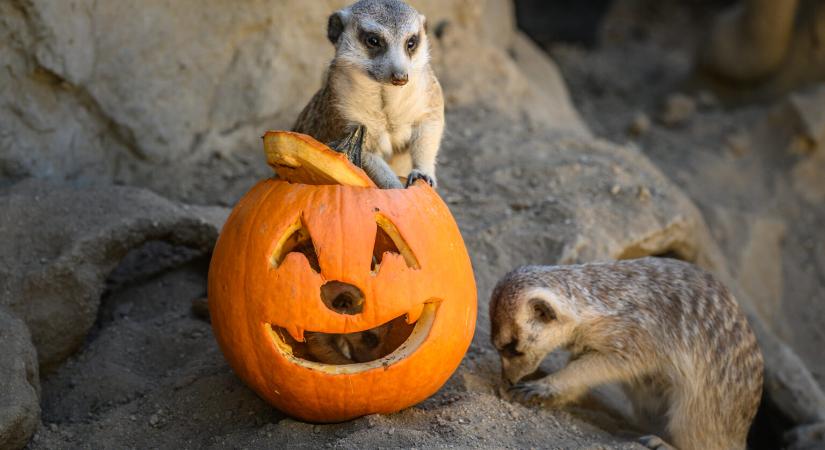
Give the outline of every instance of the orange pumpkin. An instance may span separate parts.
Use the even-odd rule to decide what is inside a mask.
[[[218,343],[234,371],[262,397],[281,410],[300,419],[317,422],[337,422],[367,414],[394,412],[417,403],[436,392],[457,368],[472,339],[476,317],[476,290],[471,264],[456,223],[440,197],[424,182],[405,189],[382,190],[374,187],[369,178],[340,155],[307,136],[284,132],[270,132],[264,137],[268,161],[282,178],[262,180],[239,201],[225,224],[214,251],[210,267],[208,292],[211,320]],[[388,354],[373,361],[336,365],[315,361],[305,352],[304,333],[348,334],[384,326],[390,326]],[[342,312],[332,307],[322,291],[332,283],[343,283],[361,292],[364,300],[355,311]]]

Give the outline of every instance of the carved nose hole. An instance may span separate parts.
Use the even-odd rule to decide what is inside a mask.
[[[321,288],[321,298],[324,304],[335,313],[353,315],[363,312],[364,296],[360,289],[353,285],[338,281],[331,281],[324,284]]]

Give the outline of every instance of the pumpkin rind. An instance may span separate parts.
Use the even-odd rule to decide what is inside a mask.
[[[351,164],[343,153],[335,152],[310,136],[298,133],[285,131],[268,131],[263,137],[267,162],[276,172],[280,178],[290,182],[314,185],[323,185],[338,184],[365,187],[377,187],[363,170]]]
[[[373,413],[390,413],[417,403],[436,392],[458,366],[471,341],[476,321],[476,290],[471,265],[459,231],[446,205],[430,187],[421,182],[407,189],[387,190],[339,185],[307,185],[272,179],[259,182],[242,198],[229,217],[214,250],[209,275],[209,306],[215,335],[224,354],[240,378],[274,406],[298,418],[316,422],[335,422]],[[411,355],[390,365],[352,374],[332,374],[296,365],[283,356],[274,344],[269,325],[276,325],[299,335],[305,331],[344,333],[366,330],[423,307],[424,302],[438,302],[435,318],[428,336]],[[331,279],[355,285],[364,292],[364,310],[358,315],[340,315],[327,308],[320,299],[320,286]],[[412,269],[401,254],[385,254],[376,274],[370,274],[370,262],[379,220],[390,220],[420,265]],[[289,253],[277,267],[270,260],[284,234],[300,220],[307,227],[318,257],[321,273],[313,272],[303,254]]]

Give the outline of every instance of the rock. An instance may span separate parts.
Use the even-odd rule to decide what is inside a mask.
[[[758,0],[735,3],[717,18],[699,54],[697,71],[709,87],[725,100],[738,103],[758,101],[778,96],[814,82],[825,81],[825,54],[818,43],[825,23],[825,5],[818,3],[807,5],[796,0]]]
[[[719,102],[715,94],[708,90],[703,89],[698,93],[697,98],[697,103],[700,108],[710,109],[715,108],[719,106]]]
[[[737,157],[741,157],[747,154],[750,150],[750,140],[748,135],[740,132],[729,135],[725,138],[725,143],[731,154]]]
[[[813,424],[803,425],[795,428],[785,434],[784,439],[789,450],[813,450],[825,448],[825,422]]]
[[[471,138],[451,134],[444,143],[452,164],[442,168],[445,190],[460,192],[472,201],[454,205],[452,210],[458,221],[473,260],[480,296],[487,296],[497,279],[516,266],[527,264],[562,264],[611,259],[634,258],[650,255],[672,254],[712,269],[724,265],[713,245],[701,215],[688,198],[636,149],[574,134],[558,133],[551,130],[521,131],[518,124],[499,116],[492,117],[500,133],[483,132],[490,122],[477,119],[471,112],[461,110],[448,117],[455,124],[474,128]],[[486,340],[490,331],[486,307],[481,304],[476,339]],[[518,212],[513,210],[514,200],[519,204]]]
[[[210,317],[208,303],[208,299],[205,297],[200,297],[191,300],[191,309],[193,314],[198,318],[205,321],[210,322]]]
[[[739,81],[750,81],[765,76],[773,71],[782,63],[791,41],[797,9],[796,0],[775,0],[773,1],[754,1],[738,3],[731,7],[718,17],[712,27],[709,39],[702,51],[701,62],[706,69],[720,76]]]
[[[799,357],[790,348],[780,341],[769,331],[764,329],[762,322],[749,317],[752,326],[757,337],[765,359],[765,369],[766,367],[764,390],[781,412],[794,424],[807,424],[825,422],[825,395],[813,377]]]
[[[27,323],[38,352],[38,357],[43,370],[47,370],[64,359],[78,347],[97,316],[97,310],[106,278],[129,251],[149,241],[158,240],[192,247],[204,252],[211,249],[227,213],[224,209],[179,205],[143,189],[121,187],[80,188],[31,180],[22,182],[0,192],[0,208],[5,212],[0,219],[0,235],[5,236],[0,245],[0,305],[8,307]]]
[[[648,116],[643,112],[637,113],[632,122],[628,128],[629,133],[634,136],[641,136],[645,134],[650,130],[651,126],[651,122]]]
[[[38,427],[40,411],[39,399],[40,387],[36,352],[25,324],[4,307],[0,305],[0,381],[0,434],[0,448],[8,449],[23,448]]]
[[[756,313],[773,332],[781,333],[781,309],[783,280],[782,267],[782,247],[786,232],[785,224],[781,220],[768,216],[746,214],[734,208],[717,207],[710,210],[708,217],[723,243],[722,249],[729,264],[731,275],[736,278],[737,284],[747,295]]]
[[[788,101],[788,108],[795,118],[798,132],[805,138],[819,145],[825,144],[825,83],[821,83],[811,88],[790,94]]]
[[[684,94],[676,93],[667,97],[665,104],[659,118],[664,125],[673,126],[682,124],[690,120],[696,111],[696,103],[694,99]]]

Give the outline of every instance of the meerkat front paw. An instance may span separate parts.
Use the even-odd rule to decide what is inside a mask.
[[[430,175],[418,170],[414,169],[409,173],[407,178],[406,187],[412,186],[416,181],[420,179],[426,182],[432,187],[436,187],[437,183],[434,175]]]
[[[554,384],[539,380],[535,381],[518,383],[512,386],[508,391],[512,398],[518,401],[526,403],[542,403],[561,404],[563,401],[560,391]]]
[[[676,450],[675,447],[671,446],[658,436],[652,435],[647,435],[638,439],[638,442],[647,448],[653,450]]]

